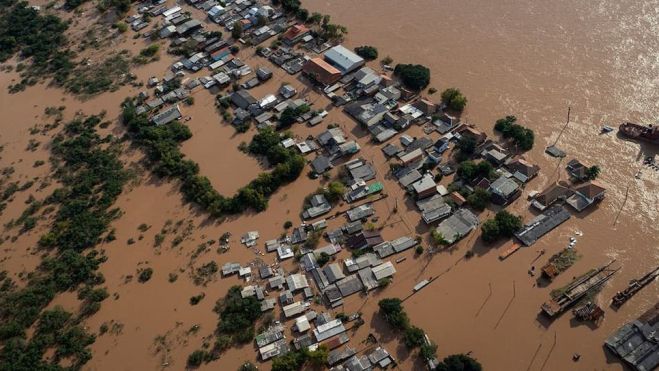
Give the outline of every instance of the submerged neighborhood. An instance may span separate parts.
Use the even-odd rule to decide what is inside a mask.
[[[584,232],[567,226],[576,219],[583,224],[610,204],[614,189],[600,177],[608,165],[562,149],[561,133],[543,150],[549,161],[533,161],[529,153],[541,141],[524,119],[511,115],[497,119],[492,132],[463,114],[468,101],[458,87],[439,91],[431,85],[429,68],[410,60],[411,55],[382,56],[374,46],[348,47],[346,27],[332,23],[330,16],[303,9],[299,0],[156,0],[128,4],[120,27],[155,47],[140,54],[143,61],[163,48],[172,59],[165,72],[133,85],[139,92],[123,101],[119,117],[125,133],[121,140],[146,156],[139,166],[176,185],[172,190],[212,227],[222,228],[240,215],[264,213],[275,198],[289,209],[262,223],[243,223],[237,236],[225,229],[220,237],[204,235],[191,260],[217,242],[217,260],[190,270],[190,277],[213,293],[214,275],[231,286],[212,307],[220,322],[187,359],[187,369],[222,366],[224,353],[233,348],[253,353],[239,370],[271,369],[278,371],[317,369],[360,371],[384,369],[483,370],[477,349],[463,349],[451,355],[404,306],[430,291],[442,308],[454,305],[440,286],[444,274],[491,251],[495,265],[524,273],[535,291],[549,287],[541,301],[533,298],[538,329],[547,330],[561,316],[569,317],[569,327],[599,328],[608,311],[616,311],[659,277],[659,266],[649,271],[634,271],[634,279],[609,299],[599,293],[621,271],[626,260],[617,255],[591,264],[582,272],[572,265],[589,252],[578,244]],[[192,137],[199,108],[194,102],[211,96],[212,124],[227,128],[242,141],[236,150],[251,158],[260,173],[232,195],[221,195],[197,163],[182,152],[182,143]],[[634,305],[643,306],[643,314],[615,328],[601,346],[607,357],[634,370],[647,371],[659,368],[659,304],[636,301]],[[111,144],[75,122],[64,130],[83,139],[72,144],[58,136],[53,142],[61,157],[70,147]],[[108,209],[107,195],[114,187],[91,186],[89,179],[70,181],[86,164],[73,171],[58,170],[69,188],[84,188]],[[303,181],[312,184],[297,194],[302,201],[278,191],[287,185]],[[58,274],[49,285],[72,279],[47,259],[41,270]],[[103,260],[91,254],[69,264],[81,271]],[[512,280],[512,297],[493,327],[496,331],[524,282]],[[167,230],[184,230],[183,222],[168,222],[155,237],[159,249]],[[455,256],[455,263],[441,272],[426,270],[430,263]],[[485,277],[487,292],[475,319],[493,296],[491,277]],[[582,354],[577,351],[567,357],[577,370],[583,368]],[[147,282],[154,271],[141,267],[136,276],[139,283]],[[155,354],[173,345],[159,336],[154,342]],[[37,242],[44,245],[67,234],[50,232]],[[88,287],[77,295],[88,306],[95,294]],[[560,238],[566,243],[549,252],[546,241]],[[49,330],[43,317],[34,331],[42,337]],[[13,327],[2,326],[3,339],[15,337]],[[533,251],[533,260],[515,260],[525,251]],[[76,203],[65,211],[87,216]],[[613,230],[628,197],[629,186],[615,219]],[[190,297],[190,305],[197,305],[207,294]],[[109,242],[116,238],[114,228],[109,236],[93,240]],[[105,325],[104,332],[120,333],[122,329]],[[112,161],[102,158],[96,162],[112,169]],[[91,274],[84,284],[105,279]],[[69,197],[62,191],[54,193],[52,199]],[[465,283],[465,296],[477,290]],[[113,174],[88,178],[114,180]],[[473,268],[470,275],[490,275]],[[540,342],[528,370],[543,346]],[[366,305],[377,301],[373,314]],[[137,228],[143,233],[151,227],[144,224]],[[220,155],[216,162],[234,161]],[[243,163],[232,163],[237,174]],[[107,211],[108,225],[115,211]],[[179,276],[170,272],[169,284]],[[165,355],[162,368],[170,366]],[[197,324],[187,334],[196,334]]]
[[[329,180],[331,171],[340,175],[328,186],[309,196],[299,216],[304,222],[281,236],[260,236],[257,230],[246,232],[239,240],[259,256],[272,256],[275,263],[225,262],[220,270],[225,278],[236,274],[246,282],[239,292],[241,299],[256,298],[263,313],[282,313],[282,317],[256,335],[256,348],[262,362],[302,351],[327,351],[325,365],[332,370],[356,370],[385,369],[397,363],[396,356],[376,343],[365,352],[357,351],[351,330],[364,324],[359,313],[331,314],[330,310],[342,307],[344,299],[352,295],[367,295],[373,290],[384,290],[396,278],[396,266],[409,256],[402,253],[413,248],[417,255],[445,250],[481,228],[486,242],[507,238],[513,242],[500,256],[503,261],[520,249],[536,243],[574,215],[594,211],[606,197],[606,187],[596,180],[601,168],[572,158],[564,164],[561,175],[545,189],[537,190],[528,184],[541,172],[550,172],[530,162],[523,154],[533,146],[533,132],[519,124],[513,115],[499,120],[494,130],[500,135],[492,138],[459,115],[467,100],[455,88],[438,100],[418,93],[418,88],[427,85],[423,66],[407,65],[395,69],[384,63],[378,68],[367,61],[368,54],[342,46],[340,26],[328,25],[319,14],[310,24],[290,16],[292,10],[250,0],[223,2],[189,0],[188,4],[174,7],[145,6],[129,19],[134,30],[140,30],[146,14],[160,20],[161,28],[152,30],[162,39],[170,39],[172,49],[183,51],[180,61],[173,64],[167,75],[149,80],[152,91],[144,91],[137,100],[137,114],[148,114],[155,125],[164,125],[194,115],[194,106],[182,108],[181,104],[198,90],[209,89],[215,96],[223,119],[241,133],[252,127],[278,132],[279,146],[305,157],[309,177]],[[406,200],[395,200],[415,205],[419,217],[430,232],[427,237],[411,234],[385,241],[373,206],[392,192],[385,187],[399,187]],[[549,316],[557,315],[578,303],[587,307],[575,309],[581,319],[597,320],[603,311],[584,298],[591,298],[616,271],[608,264],[567,286],[564,297],[555,296],[539,307]],[[608,347],[638,370],[650,370],[657,366],[659,354],[656,347],[641,352],[621,344],[624,337],[643,336],[658,322],[649,313],[635,324],[628,325],[606,342]],[[389,168],[377,168],[370,158],[360,157],[361,148],[349,127],[356,126],[371,136],[371,146],[379,146]],[[253,88],[267,83],[279,67],[292,79],[301,79],[312,93],[302,94],[285,79],[265,96],[251,94]],[[327,108],[314,106],[312,95],[324,95],[346,118],[338,122],[327,120]],[[294,125],[327,127],[316,136],[298,137],[286,131]],[[535,216],[526,220],[505,210],[514,202],[527,202]],[[432,349],[422,356],[429,370],[437,366],[432,340],[422,333],[420,346]],[[259,56],[249,64],[239,57],[248,46]],[[431,284],[436,277],[431,277],[410,288],[410,295]],[[494,218],[484,219],[482,210],[489,207],[499,210]],[[287,272],[281,264],[292,258],[296,270]],[[413,126],[422,128],[420,136],[407,134]],[[450,94],[463,100],[461,104],[452,103]],[[551,278],[561,272],[547,273]]]

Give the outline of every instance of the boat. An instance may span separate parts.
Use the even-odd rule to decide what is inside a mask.
[[[638,140],[645,141],[650,143],[659,145],[659,126],[655,126],[651,125],[645,126],[637,124],[627,122],[619,125],[619,132],[621,135],[633,140]]]
[[[613,296],[612,300],[612,304],[615,308],[619,308],[621,306],[644,287],[653,282],[655,278],[659,277],[659,267],[657,267],[640,278],[631,280],[626,289],[618,292]]]
[[[521,247],[521,244],[514,242],[508,247],[510,248],[507,249],[499,255],[499,260],[504,260],[514,253],[518,251]]]
[[[559,290],[555,290],[556,294],[552,293],[552,299],[542,305],[541,308],[544,313],[550,317],[554,317],[562,313],[570,307],[578,302],[583,298],[593,291],[598,289],[614,275],[620,268],[614,269],[609,267],[616,261],[613,260],[608,263],[583,275],[575,280],[567,286]]]

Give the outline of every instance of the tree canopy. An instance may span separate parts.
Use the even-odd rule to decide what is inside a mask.
[[[436,369],[438,371],[482,371],[482,367],[480,363],[467,355],[463,354],[458,354],[454,355],[451,355],[443,359],[442,363],[439,363]]]
[[[448,88],[442,92],[441,97],[442,102],[448,107],[452,110],[460,112],[463,111],[467,103],[467,99],[458,88]]]
[[[402,301],[397,298],[387,298],[379,301],[378,306],[381,314],[387,323],[388,323],[393,327],[397,329],[406,329],[409,325],[409,320],[402,306]]]
[[[504,138],[508,139],[508,138],[512,139],[516,146],[518,146],[520,150],[527,151],[533,148],[534,141],[534,132],[530,129],[524,127],[516,123],[517,119],[515,116],[510,115],[496,121],[494,129],[500,132]]]
[[[376,47],[370,46],[365,45],[363,46],[359,46],[354,49],[356,53],[357,54],[366,60],[370,61],[374,60],[378,58],[378,51]]]
[[[399,77],[404,85],[408,88],[417,91],[421,90],[430,84],[430,69],[422,65],[416,64],[397,64],[394,70],[394,74]]]
[[[497,213],[493,219],[489,219],[483,223],[481,228],[482,234],[481,236],[484,241],[489,242],[493,242],[503,237],[511,237],[522,228],[522,216],[517,216],[505,210],[502,210]]]

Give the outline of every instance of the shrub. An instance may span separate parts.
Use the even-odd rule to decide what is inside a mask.
[[[152,276],[153,272],[153,269],[151,268],[145,268],[139,272],[138,279],[138,280],[140,283],[144,283],[150,280]]]
[[[121,33],[125,33],[128,29],[128,25],[124,22],[118,22],[114,24],[115,28]]]
[[[286,221],[283,226],[285,230],[286,229],[290,229],[293,225],[293,223],[289,220],[290,221]]]
[[[419,245],[418,245],[415,250],[415,252],[417,255],[421,255],[424,251],[424,250],[423,246]]]
[[[399,77],[405,86],[413,90],[419,91],[424,88],[429,84],[430,80],[430,70],[426,67],[422,65],[406,64],[397,64],[394,70],[394,74]]]
[[[370,46],[359,46],[354,49],[356,53],[357,54],[366,60],[370,61],[374,60],[378,58],[378,52],[377,48]]]
[[[446,106],[455,111],[459,111],[459,112],[463,111],[467,103],[467,98],[463,95],[459,89],[455,88],[449,88],[442,92],[441,97],[442,101]]]

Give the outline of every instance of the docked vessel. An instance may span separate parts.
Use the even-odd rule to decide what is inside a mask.
[[[646,274],[641,278],[632,280],[629,284],[627,288],[622,291],[617,292],[612,299],[612,305],[617,308],[621,306],[644,287],[650,283],[656,278],[659,277],[659,267],[658,267]]]
[[[620,134],[630,139],[634,140],[638,140],[645,141],[650,143],[659,145],[659,126],[655,126],[651,125],[645,126],[637,124],[627,122],[619,125],[619,130]]]
[[[593,270],[578,278],[567,286],[552,293],[552,299],[541,306],[542,311],[550,317],[553,317],[567,310],[571,305],[575,304],[591,292],[598,289],[614,275],[620,268],[614,269],[609,267],[616,261],[612,261],[601,267]]]

